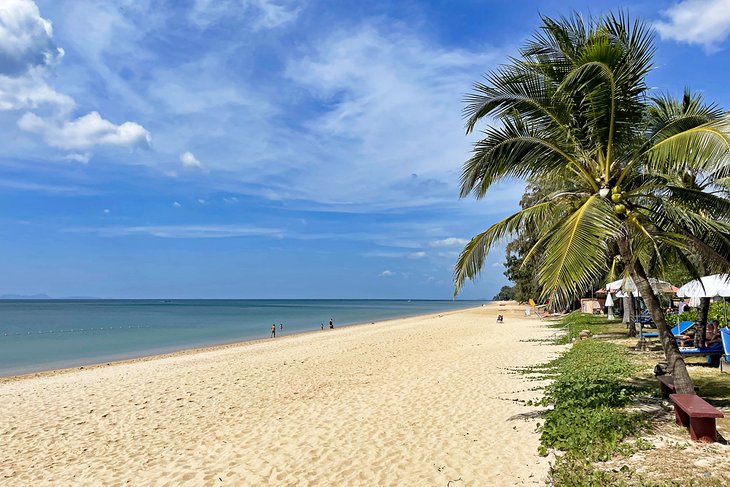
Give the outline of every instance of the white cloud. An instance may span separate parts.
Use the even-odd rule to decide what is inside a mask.
[[[396,273],[392,271],[388,270],[384,270],[384,271],[377,275],[380,277],[387,277],[395,275]]]
[[[223,200],[225,203],[230,204],[234,204],[239,202],[239,199],[236,197],[224,197]]]
[[[91,153],[86,152],[84,153],[71,153],[64,156],[63,157],[64,160],[68,160],[81,163],[82,164],[88,164],[92,156]]]
[[[105,237],[117,237],[141,235],[152,236],[160,238],[222,238],[263,236],[280,237],[284,234],[280,229],[240,225],[150,225],[148,226],[108,227],[92,227],[70,228],[63,230],[70,233],[90,233]]]
[[[192,152],[187,151],[180,154],[179,158],[182,166],[186,168],[190,168],[203,169],[202,163],[196,158]]]
[[[195,0],[193,7],[190,12],[188,19],[200,28],[206,28],[215,23],[234,18],[243,19],[253,30],[262,29],[272,29],[293,22],[299,15],[299,9],[293,7],[293,2],[288,1],[256,0]]]
[[[174,201],[172,205],[175,208],[181,208],[182,206],[179,202],[175,201]]]
[[[35,110],[45,105],[54,109],[52,115],[42,117],[35,113],[27,112],[18,121],[18,126],[23,130],[41,135],[48,145],[64,149],[84,149],[104,145],[132,147],[148,147],[151,139],[149,132],[137,123],[127,122],[117,125],[102,118],[96,110],[72,120],[71,115],[76,104],[70,96],[58,92],[47,82],[52,70],[62,59],[64,51],[54,45],[51,22],[42,17],[35,3],[30,0],[4,0],[0,7],[0,111],[27,109]],[[69,155],[64,158],[84,163],[90,159],[91,153]]]
[[[417,251],[419,252],[414,252],[406,254],[407,257],[411,259],[419,259],[423,258],[427,256],[427,253],[423,251]]]
[[[720,45],[730,33],[730,0],[682,0],[661,13],[667,17],[667,21],[657,21],[654,25],[663,39],[671,39],[685,43],[702,45],[709,52],[718,50]]]
[[[94,195],[98,193],[96,191],[86,187],[70,185],[65,186],[63,185],[50,184],[26,181],[22,181],[9,179],[0,179],[0,187],[15,190],[34,191],[46,193],[73,196],[86,195]]]
[[[110,214],[111,210],[107,208],[108,209],[104,209],[103,212],[106,214]]]
[[[148,148],[151,142],[151,136],[145,128],[135,122],[125,122],[120,125],[116,125],[100,116],[98,112],[91,112],[74,120],[61,120],[54,118],[42,118],[33,113],[28,112],[19,119],[18,125],[21,129],[42,135],[44,139],[49,145],[64,149],[84,149],[99,145],[122,146],[132,148]]]
[[[52,38],[53,34],[51,23],[42,17],[35,3],[29,0],[4,0],[0,8],[0,111],[33,108],[48,104],[56,106],[63,110],[70,110],[74,105],[74,101],[69,97],[54,90],[46,81],[49,69],[59,63],[64,54],[63,50],[55,46]]]
[[[453,237],[449,237],[444,239],[431,241],[428,246],[439,248],[444,247],[458,246],[462,246],[468,243],[470,241],[467,239]]]
[[[469,150],[469,139],[465,137],[460,110],[463,95],[497,57],[488,49],[475,52],[458,49],[443,49],[405,28],[372,21],[358,27],[334,31],[305,52],[303,56],[293,56],[285,71],[290,80],[307,88],[310,96],[327,109],[305,120],[306,136],[298,138],[309,145],[303,150],[297,149],[295,157],[277,157],[277,161],[288,161],[300,165],[303,158],[309,170],[304,174],[280,163],[282,175],[296,172],[296,181],[282,183],[294,197],[339,206],[346,205],[375,208],[404,208],[457,201],[458,171]],[[353,188],[368,189],[354,192]]]
[[[0,74],[8,76],[19,76],[36,66],[51,66],[57,63],[64,55],[64,51],[56,46],[53,41],[53,32],[51,22],[41,17],[38,8],[32,0],[3,0],[0,10]]]
[[[504,266],[504,264],[500,262],[494,262],[496,263],[492,263],[491,266],[493,268],[499,268]]]
[[[44,105],[52,106],[63,112],[68,112],[74,107],[75,103],[71,97],[57,92],[45,81],[45,72],[39,68],[32,68],[29,72],[17,77],[7,76],[0,74],[0,111],[24,109],[34,109]]]
[[[203,205],[207,203],[207,201],[206,200],[202,198],[198,198],[197,201],[199,204]]]

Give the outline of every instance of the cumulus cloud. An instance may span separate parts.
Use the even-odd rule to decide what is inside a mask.
[[[40,134],[49,145],[64,149],[83,149],[99,145],[122,146],[132,148],[148,148],[151,141],[150,133],[142,126],[133,122],[127,122],[117,125],[101,117],[98,112],[95,111],[74,120],[59,120],[55,118],[42,118],[35,114],[28,112],[19,119],[18,126],[26,131]]]
[[[394,276],[396,273],[392,271],[388,270],[385,270],[378,274],[379,277],[385,277]]]
[[[55,46],[52,38],[53,34],[51,23],[42,17],[35,3],[30,0],[5,0],[0,7],[0,111],[33,108],[48,104],[54,105],[63,110],[70,110],[74,105],[74,101],[66,95],[56,92],[47,82],[48,70],[59,63],[64,54],[63,50]]]
[[[61,60],[65,52],[54,44],[52,24],[42,17],[36,4],[31,0],[4,0],[0,7],[0,110],[36,109],[45,104],[55,109],[53,115],[42,117],[32,112],[25,113],[18,121],[18,126],[23,130],[41,135],[48,145],[64,149],[87,149],[97,146],[149,147],[151,138],[149,132],[137,123],[127,122],[117,125],[103,118],[95,110],[74,120],[71,115],[75,106],[74,100],[67,95],[58,92],[47,82],[51,71]],[[85,163],[91,158],[90,153],[67,155],[67,159]]]
[[[8,76],[18,76],[37,66],[50,66],[56,64],[64,55],[63,49],[56,47],[53,41],[53,32],[51,22],[41,17],[39,10],[35,3],[30,0],[3,0],[0,10],[0,74]]]
[[[412,252],[407,254],[406,256],[411,259],[419,259],[423,258],[427,256],[427,253],[423,251],[419,251],[415,252]]]
[[[181,208],[182,206],[179,202],[175,201],[174,201],[172,205],[175,208]]]
[[[469,240],[461,238],[449,237],[444,239],[431,241],[429,244],[432,247],[440,248],[443,247],[462,246],[468,243]]]
[[[202,163],[196,158],[192,152],[187,151],[180,154],[180,161],[185,168],[190,168],[203,169]]]
[[[706,51],[711,52],[718,50],[720,45],[730,33],[730,0],[682,0],[661,13],[668,19],[655,22],[655,27],[663,39],[672,39],[679,42],[702,45]]]

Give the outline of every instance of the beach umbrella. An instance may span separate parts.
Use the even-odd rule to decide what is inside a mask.
[[[618,297],[625,297],[630,294],[636,297],[640,296],[632,278],[628,276],[627,278],[614,281],[607,283],[605,287],[609,293],[616,292]],[[649,280],[651,286],[655,293],[659,293],[670,292],[673,287],[669,282],[650,277]]]
[[[696,279],[685,284],[677,290],[677,296],[682,298],[686,297],[690,298],[690,306],[699,306],[700,298],[726,297],[730,297],[730,274],[715,274]],[[724,305],[725,322],[727,325],[727,309],[725,299],[723,299]],[[694,300],[698,305],[692,304]]]
[[[703,298],[703,297],[710,298],[718,296],[723,297],[730,297],[730,275],[726,274],[716,274],[696,279],[685,284],[677,290],[677,296],[682,298],[686,297],[690,298],[694,297]]]

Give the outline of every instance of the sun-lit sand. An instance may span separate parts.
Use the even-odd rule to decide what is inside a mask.
[[[555,355],[560,347],[537,341],[555,332],[534,317],[524,318],[523,307],[485,307],[318,332],[165,357],[0,382],[2,458],[0,462],[0,485],[125,485],[444,486],[452,479],[451,486],[542,485],[547,472],[547,460],[537,455],[536,408],[514,400],[540,397],[537,384],[510,369],[542,363]],[[506,316],[504,325],[494,322],[498,312]]]

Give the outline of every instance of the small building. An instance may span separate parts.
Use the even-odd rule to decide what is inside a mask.
[[[581,312],[587,314],[603,314],[603,309],[605,305],[605,298],[593,297],[587,298],[581,298]]]

